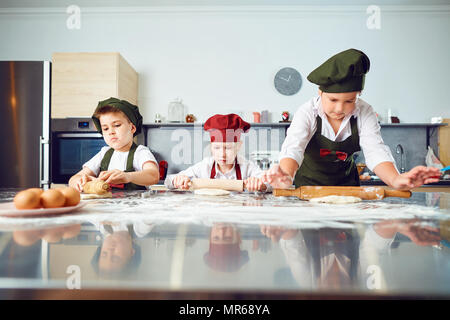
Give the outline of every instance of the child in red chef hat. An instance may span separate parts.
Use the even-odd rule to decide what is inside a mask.
[[[226,272],[236,272],[249,261],[249,258],[247,250],[241,250],[241,237],[237,228],[231,224],[217,223],[213,225],[210,234],[210,238],[209,251],[204,254],[204,262],[211,268],[217,271]]]
[[[266,190],[266,186],[260,178],[263,172],[256,164],[241,157],[238,153],[242,145],[241,134],[247,132],[250,128],[250,124],[246,122],[239,116],[235,114],[222,115],[218,114],[209,118],[204,125],[204,130],[210,133],[211,149],[211,157],[206,157],[200,162],[182,171],[175,175],[169,175],[165,181],[165,185],[170,188],[189,189],[190,185],[191,179],[196,178],[225,179],[229,179],[244,180],[244,187],[249,191],[261,191]]]

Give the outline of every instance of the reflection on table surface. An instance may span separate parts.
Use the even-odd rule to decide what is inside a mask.
[[[237,208],[231,219],[219,214],[202,214],[203,207],[199,205],[199,219],[182,220],[179,215],[164,218],[159,214],[144,214],[138,208],[141,201],[155,202],[156,211],[161,203],[154,199],[165,197],[182,199],[190,210],[188,194],[151,194],[125,193],[110,200],[93,202],[89,209],[66,217],[55,217],[42,222],[42,218],[8,220],[0,219],[0,288],[32,288],[91,289],[114,288],[130,290],[237,292],[274,292],[295,295],[306,293],[326,293],[362,295],[450,296],[450,222],[448,209],[449,195],[444,193],[416,194],[410,199],[388,199],[382,202],[365,202],[347,210],[367,210],[370,219],[345,219],[346,208],[342,206],[333,207],[335,211],[344,211],[341,215],[321,215],[322,207],[326,213],[329,207],[316,206],[317,217],[293,219],[288,211],[288,219],[272,218],[301,202],[300,209],[313,210],[303,201],[287,198],[282,201],[263,194],[239,195],[220,203]],[[248,216],[238,220],[235,216],[245,214],[245,207],[270,208],[275,212],[262,219],[263,214],[251,210],[246,213],[257,218],[251,220]],[[126,201],[135,214],[125,214],[120,218],[107,212],[116,205],[120,210]],[[374,208],[378,210],[405,211],[399,216],[378,216],[369,214]],[[216,208],[218,202],[208,199],[196,201],[211,201],[212,208]],[[426,208],[423,212],[416,208],[410,212],[408,206]],[[11,196],[3,194],[3,201]],[[196,212],[187,212],[190,218]]]

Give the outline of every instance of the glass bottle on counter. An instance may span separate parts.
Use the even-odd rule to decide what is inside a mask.
[[[178,98],[173,101],[169,103],[168,110],[168,122],[176,123],[180,123],[184,122],[185,117],[184,106],[181,99],[179,98]]]

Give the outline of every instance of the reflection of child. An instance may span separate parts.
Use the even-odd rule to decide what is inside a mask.
[[[120,275],[126,273],[131,273],[137,269],[141,262],[141,251],[139,245],[137,245],[133,239],[133,226],[120,224],[114,225],[106,223],[102,223],[99,228],[105,235],[102,245],[98,247],[92,259],[91,263],[97,273],[109,275]],[[149,233],[153,226],[149,225],[145,233]]]
[[[280,246],[285,255],[293,276],[299,285],[303,288],[321,288],[328,289],[351,288],[357,281],[359,261],[359,248],[360,242],[359,235],[352,230],[338,229],[325,229],[315,230],[304,229],[302,230],[288,230],[289,236],[280,236]]]
[[[241,240],[239,232],[234,226],[226,224],[219,224],[214,225],[211,230],[210,237],[210,244],[209,251],[204,256],[205,263],[210,267],[218,271],[229,272],[233,272],[239,270],[249,259],[247,250],[240,251]]]
[[[148,148],[141,145],[137,146],[133,141],[133,137],[141,132],[142,122],[142,117],[139,112],[138,107],[133,105],[126,101],[113,98],[111,98],[100,102],[92,118],[97,129],[101,133],[108,147],[103,147],[93,158],[83,165],[83,169],[69,179],[69,185],[77,189],[81,192],[84,184],[89,181],[97,177],[116,187],[132,190],[137,189],[147,189],[144,187],[159,182],[159,172],[157,163],[155,158]]]
[[[165,185],[170,188],[189,189],[191,179],[196,178],[225,179],[229,179],[244,180],[244,186],[247,190],[252,191],[265,190],[266,186],[259,177],[263,172],[257,165],[238,156],[238,153],[242,145],[240,138],[241,133],[249,130],[250,124],[241,119],[237,114],[229,114],[227,115],[216,115],[208,119],[204,125],[204,130],[210,132],[211,142],[211,151],[212,157],[207,157],[200,162],[182,171],[175,175],[169,175],[165,181]]]

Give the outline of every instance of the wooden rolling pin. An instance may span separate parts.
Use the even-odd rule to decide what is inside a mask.
[[[307,200],[309,199],[334,195],[339,196],[352,196],[360,198],[364,200],[380,200],[386,197],[396,197],[407,198],[411,197],[411,191],[386,190],[381,187],[368,187],[346,186],[302,186],[295,189],[274,189],[272,193],[276,196],[296,196],[301,199]]]
[[[110,185],[102,180],[92,180],[87,182],[83,187],[83,192],[85,193],[102,195],[108,193],[110,189]]]
[[[193,190],[206,188],[211,189],[221,189],[231,191],[235,191],[242,192],[244,188],[243,180],[239,180],[217,179],[206,179],[194,178],[191,182],[190,189]]]

